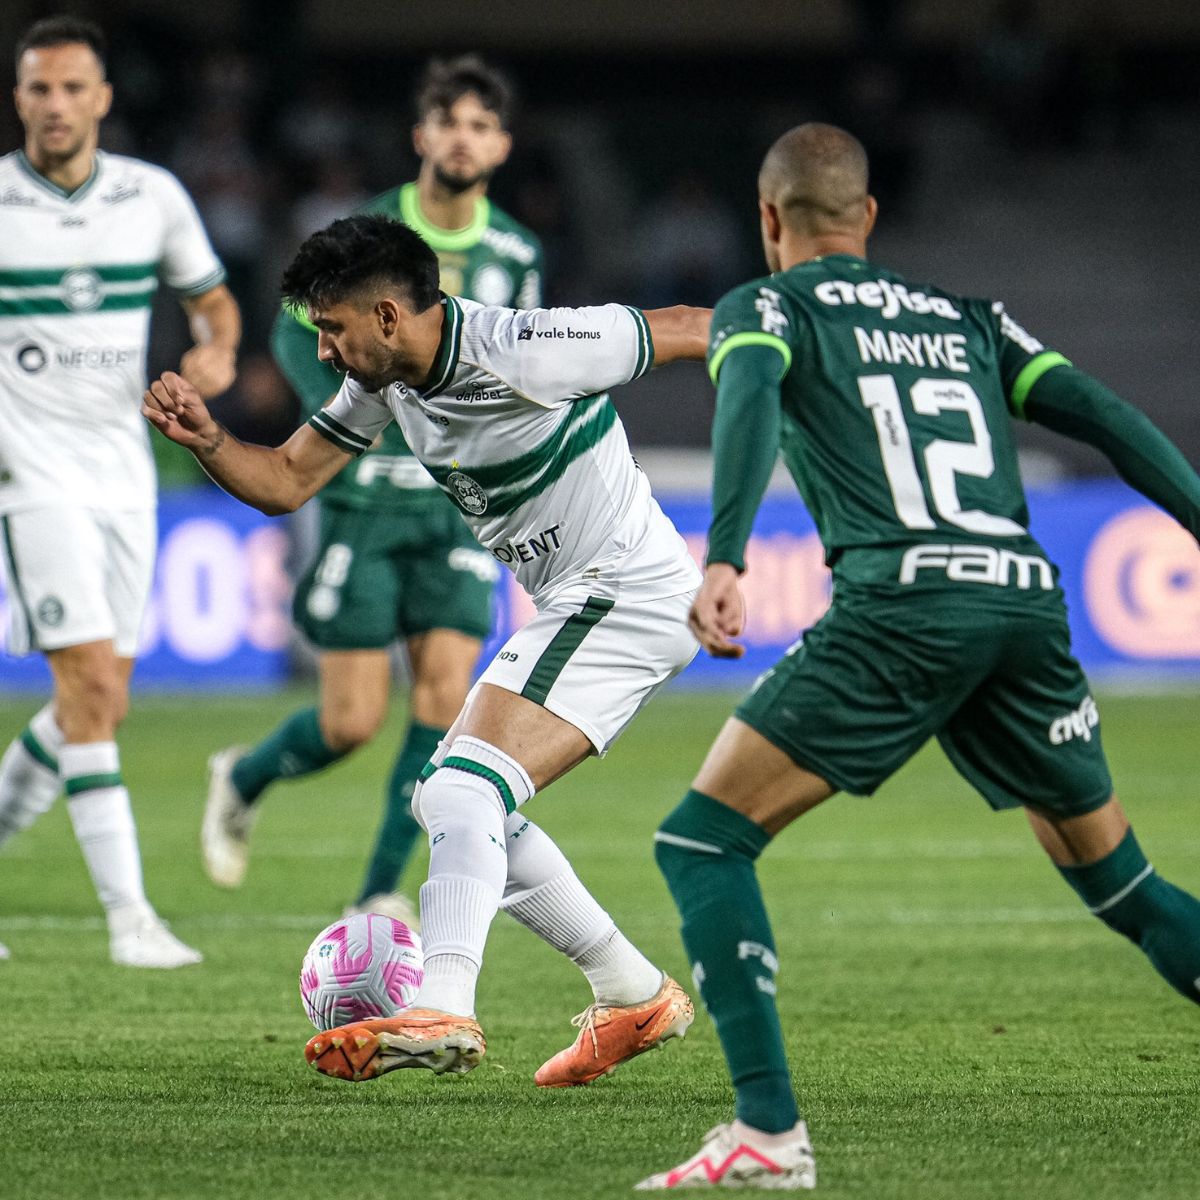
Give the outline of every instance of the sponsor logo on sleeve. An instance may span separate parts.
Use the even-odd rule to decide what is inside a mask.
[[[534,339],[559,341],[564,340],[601,340],[602,336],[601,332],[597,330],[553,327],[545,329],[533,329],[527,326],[518,336],[518,341]]]
[[[762,331],[776,336],[782,337],[790,322],[780,308],[782,298],[779,292],[766,287],[759,287],[754,309],[760,314]]]

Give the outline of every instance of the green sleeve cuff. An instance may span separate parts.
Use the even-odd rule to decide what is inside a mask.
[[[1046,351],[1031,359],[1019,373],[1012,386],[1011,395],[1012,412],[1026,420],[1025,403],[1030,391],[1039,379],[1048,371],[1058,366],[1073,366],[1071,362],[1060,353],[1052,351]]]
[[[763,332],[752,331],[733,334],[724,340],[709,360],[708,369],[711,380],[716,384],[721,366],[732,351],[742,346],[766,346],[776,350],[783,357],[783,368],[777,378],[782,379],[790,368],[792,360],[792,352],[790,347],[782,338]]]
[[[625,306],[634,320],[637,330],[638,343],[634,370],[630,380],[636,379],[647,373],[652,368],[654,361],[654,350],[652,334],[647,320],[642,310],[631,306]]]

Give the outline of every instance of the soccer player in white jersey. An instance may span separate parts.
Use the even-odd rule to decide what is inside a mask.
[[[363,1022],[313,1038],[305,1054],[320,1072],[346,1079],[365,1079],[402,1066],[463,1073],[477,1064],[486,1047],[475,1014],[475,986],[488,929],[499,906],[578,963],[593,987],[594,1003],[576,1019],[580,1037],[534,1075],[539,1086],[582,1085],[688,1027],[694,1013],[688,996],[629,943],[584,887],[552,840],[520,812],[524,801],[590,755],[604,753],[649,697],[690,662],[697,648],[685,618],[700,575],[678,534],[654,501],[606,391],[661,363],[703,355],[709,311],[677,307],[644,313],[621,305],[516,311],[439,295],[437,257],[414,231],[381,215],[340,220],[305,241],[283,279],[284,300],[302,309],[319,330],[318,355],[349,375],[335,399],[277,449],[248,446],[231,437],[211,417],[193,386],[169,372],[150,387],[142,411],[163,433],[191,450],[216,482],[245,502],[270,513],[296,509],[394,420],[415,454],[459,507],[479,541],[532,595],[538,614],[511,638],[484,672],[423,774],[412,805],[431,842],[429,876],[420,893],[427,970],[415,1007],[390,1020]]]
[[[205,396],[215,396],[233,383],[240,324],[238,309],[190,199],[172,175],[147,163],[97,150],[99,127],[113,95],[105,76],[103,35],[89,22],[59,16],[35,23],[17,43],[15,102],[25,133],[24,148],[0,158],[0,542],[12,613],[10,651],[44,653],[53,675],[54,695],[0,758],[0,843],[29,824],[65,789],[72,823],[107,918],[113,961],[135,967],[168,968],[199,962],[201,955],[172,936],[146,900],[133,815],[120,770],[116,731],[125,713],[139,626],[152,575],[156,536],[154,467],[139,407],[152,299],[160,276],[181,297],[196,345],[183,356],[180,372]]]

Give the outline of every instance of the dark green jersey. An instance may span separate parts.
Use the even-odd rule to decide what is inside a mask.
[[[379,195],[356,211],[385,214],[402,220],[423,237],[438,256],[442,291],[491,305],[534,308],[541,304],[541,249],[536,237],[485,198],[478,200],[472,223],[461,230],[447,231],[427,223],[420,211],[416,183],[410,183]],[[372,449],[341,471],[320,493],[324,501],[357,508],[409,509],[444,502],[440,492],[408,448],[396,424],[389,426]],[[277,318],[270,342],[274,358],[300,398],[304,419],[323,407],[339,388],[343,377],[316,357],[317,337],[314,326],[284,309]]]
[[[1030,337],[995,303],[910,284],[898,275],[854,256],[836,254],[735,288],[720,301],[713,316],[709,364],[714,381],[738,347],[769,347],[780,371],[778,440],[785,460],[817,525],[830,564],[841,579],[859,583],[932,583],[991,574],[992,582],[1051,590],[1051,571],[1026,529],[1028,517],[1010,419],[1041,374],[1067,361]],[[736,532],[723,529],[717,512],[708,557],[741,565]]]

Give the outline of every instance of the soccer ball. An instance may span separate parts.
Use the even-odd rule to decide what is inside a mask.
[[[401,921],[374,913],[354,915],[334,922],[317,935],[303,959],[299,980],[301,998],[308,1017],[320,1031],[355,1021],[390,1016],[413,1003],[423,977],[423,958],[419,936]]]

